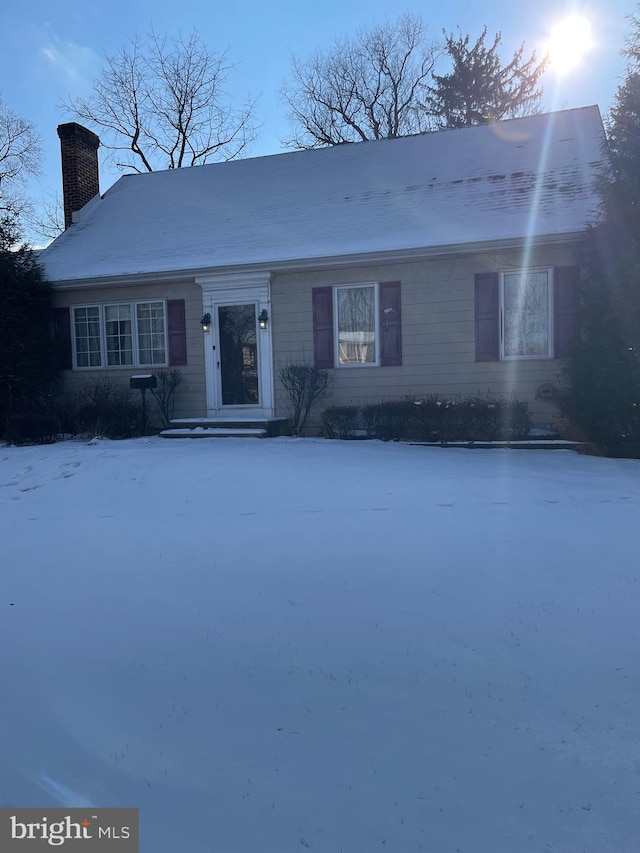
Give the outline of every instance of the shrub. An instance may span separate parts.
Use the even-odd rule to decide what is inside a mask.
[[[13,413],[9,417],[7,423],[6,438],[9,443],[22,444],[29,442],[40,444],[54,443],[58,434],[57,421],[53,415],[32,413],[18,414]]]
[[[326,438],[335,439],[352,439],[355,435],[356,430],[360,427],[360,408],[356,406],[346,405],[337,405],[326,408],[322,415],[322,424],[323,434]]]
[[[372,438],[384,440],[398,440],[409,437],[410,430],[415,421],[415,404],[413,400],[407,399],[398,401],[390,400],[364,406],[362,410],[362,420],[368,436]]]
[[[73,406],[76,423],[70,431],[74,433],[87,433],[113,439],[123,439],[141,435],[141,407],[133,401],[128,387],[113,382],[107,378],[99,378],[87,382],[83,390],[77,395]]]
[[[458,441],[517,440],[527,438],[531,425],[528,405],[519,401],[510,401],[476,398],[446,399],[435,394],[422,399],[389,400],[365,406],[361,411],[362,422],[369,438],[385,440],[410,440],[447,442]],[[348,407],[333,407],[337,413],[333,416],[330,408],[325,433],[330,437],[336,437],[330,433],[339,431],[342,418],[347,418]]]
[[[174,415],[175,405],[175,397],[176,391],[182,379],[182,375],[180,370],[176,368],[170,368],[162,370],[157,370],[155,373],[158,383],[156,388],[150,390],[157,404],[163,427],[168,428]]]
[[[499,404],[500,420],[500,436],[512,440],[522,440],[527,438],[531,429],[531,416],[528,404],[520,401],[513,400],[511,401],[503,401]]]
[[[519,401],[509,401],[478,398],[444,399],[434,395],[415,402],[417,430],[423,440],[447,442],[454,441],[523,440],[528,435],[531,425],[528,405]]]
[[[289,414],[293,435],[300,435],[306,427],[313,404],[324,397],[332,384],[333,378],[325,371],[317,369],[311,364],[290,362],[279,369],[279,379],[286,392],[289,403]]]

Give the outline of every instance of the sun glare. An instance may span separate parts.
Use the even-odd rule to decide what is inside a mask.
[[[547,46],[547,51],[550,58],[550,66],[557,74],[562,75],[576,68],[581,62],[584,56],[592,47],[591,24],[587,19],[579,15],[571,15],[558,22],[553,28]]]

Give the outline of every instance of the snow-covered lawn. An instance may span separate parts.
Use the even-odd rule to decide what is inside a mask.
[[[140,808],[141,853],[351,853],[426,851],[430,853],[636,853],[640,847],[640,463],[592,458],[566,451],[472,450],[313,440],[139,440],[126,442],[70,443],[31,448],[0,448],[0,806],[136,806]]]

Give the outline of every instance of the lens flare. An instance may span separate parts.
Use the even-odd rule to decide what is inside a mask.
[[[563,75],[579,66],[584,56],[591,48],[593,44],[591,32],[591,23],[581,15],[571,15],[558,22],[552,29],[550,38],[547,44],[547,50],[550,60],[550,67],[559,75]]]

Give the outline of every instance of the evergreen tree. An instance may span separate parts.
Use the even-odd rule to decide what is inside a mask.
[[[589,232],[585,269],[581,290],[581,336],[564,370],[569,390],[564,402],[567,413],[591,440],[609,448],[622,442],[640,442],[640,77],[640,19],[632,18],[625,54],[628,59],[626,75],[616,94],[606,127],[610,151],[611,170],[601,181],[601,222]]]
[[[480,36],[472,46],[470,35],[465,35],[459,30],[457,35],[445,33],[445,50],[452,62],[452,71],[443,75],[433,75],[434,85],[429,87],[429,96],[423,106],[438,128],[457,128],[487,123],[529,114],[536,112],[542,95],[542,89],[539,82],[546,66],[546,59],[538,62],[534,51],[528,60],[523,61],[524,44],[517,50],[509,63],[503,66],[497,52],[503,36],[499,31],[490,46],[485,43],[487,32],[486,25]]]
[[[53,377],[51,335],[51,289],[44,280],[34,252],[26,246],[14,248],[18,241],[15,223],[9,216],[0,220],[0,436],[6,436],[10,419],[18,415],[36,411],[49,391]]]

